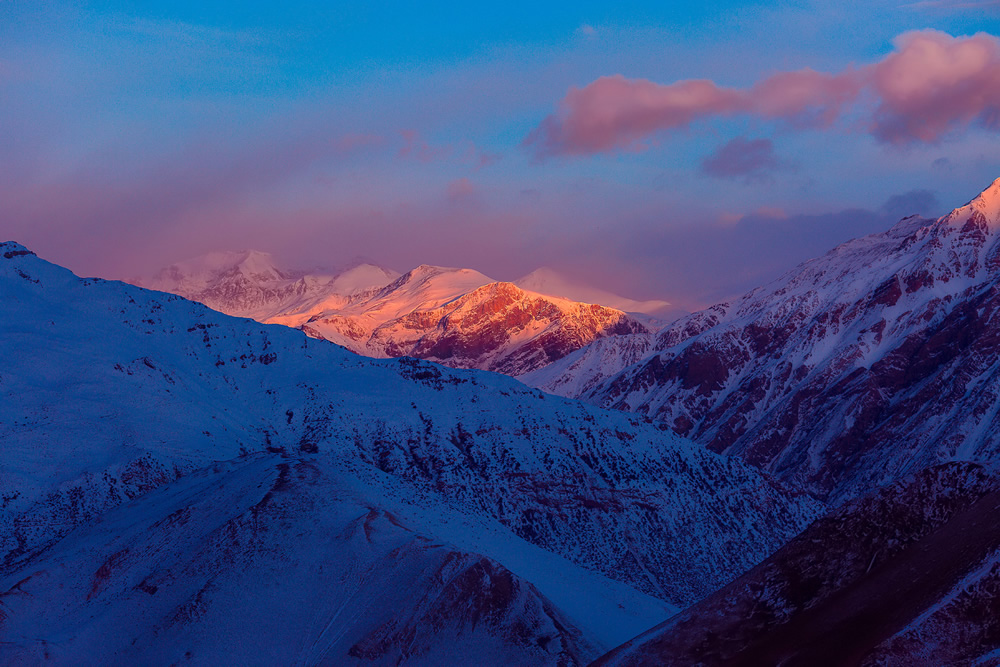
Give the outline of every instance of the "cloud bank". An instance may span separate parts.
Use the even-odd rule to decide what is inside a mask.
[[[1000,38],[984,33],[959,38],[935,30],[908,32],[894,40],[894,51],[878,62],[832,74],[807,69],[776,73],[748,88],[721,87],[711,80],[688,80],[666,84],[614,75],[599,78],[581,89],[571,88],[556,110],[526,137],[524,144],[542,158],[558,155],[585,155],[609,151],[642,149],[642,141],[659,131],[683,128],[700,119],[739,115],[782,120],[798,126],[826,126],[857,110],[862,114],[867,131],[887,144],[934,143],[954,129],[975,125],[1000,131]]]

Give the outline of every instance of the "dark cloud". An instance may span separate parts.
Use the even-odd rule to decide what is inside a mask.
[[[942,206],[936,195],[928,189],[918,189],[891,196],[878,211],[894,219],[900,219],[912,215],[920,215],[924,217],[938,217]]]
[[[764,182],[770,180],[773,172],[782,168],[784,163],[775,154],[772,141],[768,139],[747,139],[743,137],[737,137],[724,144],[702,161],[701,168],[703,173],[718,178],[741,179],[747,182]]]

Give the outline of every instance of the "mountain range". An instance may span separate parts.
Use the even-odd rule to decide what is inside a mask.
[[[402,275],[371,264],[359,264],[345,271],[322,274],[294,272],[279,269],[268,254],[255,251],[216,252],[162,269],[152,280],[134,282],[138,285],[183,296],[228,314],[296,327],[314,338],[329,340],[367,357],[412,357],[431,360],[453,367],[492,370],[515,376],[540,368],[597,339],[611,335],[648,332],[663,323],[651,314],[669,312],[667,301],[636,302],[605,291],[577,285],[549,269],[539,269],[515,282],[498,282],[475,270],[421,265]],[[629,314],[614,306],[635,310]]]

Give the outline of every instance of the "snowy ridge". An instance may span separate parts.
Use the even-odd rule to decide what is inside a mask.
[[[595,364],[572,364],[589,352],[584,350],[525,380],[540,388],[651,417],[714,450],[733,453],[820,497],[836,499],[857,495],[945,459],[1000,461],[1000,367],[995,363],[1000,351],[994,320],[1000,308],[1000,202],[1000,180],[970,203],[937,221],[908,217],[886,232],[850,241],[739,299],[684,318],[659,331],[648,357],[623,368],[633,357],[598,348]],[[608,341],[603,346],[630,345],[625,339]]]
[[[293,330],[228,317],[181,298],[113,282],[78,278],[14,243],[0,244],[0,285],[6,304],[0,327],[7,361],[0,373],[0,461],[5,491],[0,519],[0,626],[4,627],[3,662],[66,657],[85,649],[114,661],[144,661],[170,646],[204,660],[284,647],[305,662],[359,660],[432,664],[480,649],[502,664],[580,664],[707,593],[763,558],[817,514],[818,504],[788,492],[747,465],[716,455],[634,418],[541,394],[501,375],[447,369],[421,360],[368,360]],[[237,650],[233,618],[245,618],[254,639]],[[305,595],[312,604],[290,604]]]
[[[362,265],[335,276],[294,276],[275,267],[269,255],[251,250],[238,253],[215,253],[167,268],[149,286],[204,303],[220,312],[303,329],[310,336],[337,343],[361,355],[379,358],[409,356],[433,360],[453,367],[492,370],[515,376],[540,368],[593,341],[606,336],[647,332],[650,328],[639,319],[658,324],[654,318],[627,315],[620,310],[530,291],[509,283],[500,283],[475,270],[421,265],[401,276],[371,265]],[[529,282],[557,286],[560,290],[574,287],[551,272],[536,272]],[[661,302],[641,304],[604,292],[579,288],[577,292],[617,300],[626,305],[656,310]]]

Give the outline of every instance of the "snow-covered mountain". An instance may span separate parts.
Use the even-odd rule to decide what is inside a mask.
[[[617,309],[529,291],[510,283],[498,282],[474,270],[421,265],[401,276],[372,265],[361,265],[335,276],[294,275],[277,268],[267,254],[250,251],[238,253],[215,253],[162,270],[156,279],[141,285],[180,295],[226,313],[300,328],[310,336],[332,341],[367,357],[410,357],[433,360],[452,367],[491,370],[515,376],[540,368],[595,340],[610,335],[648,332],[650,328],[639,319],[655,324],[651,317],[628,315]],[[591,289],[587,296],[604,296],[633,306],[655,308],[660,302],[634,302]],[[551,272],[536,272],[534,282],[544,279],[562,290],[569,284]]]
[[[165,267],[151,279],[133,281],[139,286],[180,295],[231,315],[251,318],[264,322],[284,315],[314,312],[318,309],[338,307],[369,295],[399,277],[398,272],[367,263],[359,263],[346,270],[329,274],[314,274],[281,270],[268,253],[251,250],[214,252]]]
[[[597,660],[594,666],[783,665],[852,665],[908,667],[912,665],[994,665],[1000,653],[1000,525],[997,521],[1000,481],[977,464],[953,462],[926,469],[869,497],[851,502],[819,520],[760,565],[711,596]]]
[[[716,451],[732,453],[817,496],[833,499],[851,497],[925,467],[947,460],[1000,461],[1000,327],[1000,179],[966,205],[937,220],[905,218],[888,231],[853,240],[728,304],[721,304],[678,321],[659,332],[652,341],[637,336],[604,340],[523,379],[546,390],[647,416]]]
[[[372,360],[284,327],[231,318],[178,297],[114,282],[79,278],[13,243],[0,244],[0,334],[4,361],[0,369],[0,474],[3,492],[0,516],[0,662],[71,661],[80,655],[116,663],[269,661],[342,664],[348,661],[441,665],[473,654],[481,664],[582,664],[722,585],[769,554],[816,515],[820,507],[803,495],[793,495],[738,459],[724,458],[631,416],[545,395],[499,374],[452,370],[414,359]]]
[[[302,328],[309,335],[339,343],[366,356],[385,357],[408,356],[436,361],[453,367],[491,370],[515,376],[540,368],[601,337],[648,331],[646,327],[631,316],[614,309],[527,292],[508,282],[494,282],[475,271],[422,266],[409,272],[371,298],[344,308],[314,315]]]

